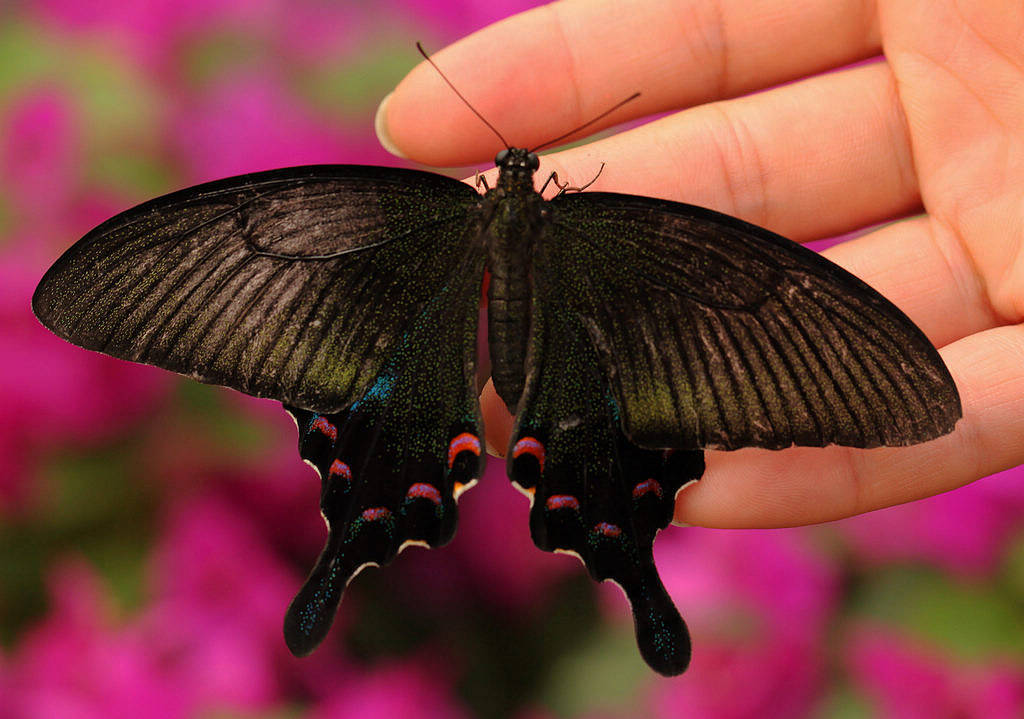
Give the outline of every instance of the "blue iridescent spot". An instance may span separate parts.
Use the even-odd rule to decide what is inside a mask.
[[[618,424],[621,419],[621,413],[618,404],[613,397],[609,395],[607,398],[609,403],[609,407],[611,412],[611,418],[613,423]]]
[[[375,381],[366,391],[360,401],[384,400],[390,395],[393,389],[395,381],[393,376],[386,374],[381,374]]]

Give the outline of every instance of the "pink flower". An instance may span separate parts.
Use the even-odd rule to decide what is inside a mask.
[[[280,7],[272,29],[278,54],[316,63],[338,63],[345,51],[357,52],[365,51],[366,37],[373,37],[376,31],[386,38],[390,28],[392,18],[380,12],[379,5],[364,5],[352,3],[326,3],[306,0],[298,2],[288,2]]]
[[[978,576],[993,571],[1005,552],[1009,538],[1024,527],[1024,467],[1019,467],[975,482],[967,486],[927,499],[877,511],[841,522],[837,525],[858,554],[869,562],[876,563],[912,560],[926,561],[962,574]]]
[[[547,587],[570,571],[583,571],[582,566],[570,558],[540,551],[531,540],[529,526],[529,502],[507,479],[504,462],[491,459],[480,482],[459,500],[459,527],[452,547],[461,572],[467,574],[476,592],[483,595],[488,602],[510,608],[525,608],[537,604]]]
[[[60,447],[97,441],[112,436],[140,418],[153,405],[167,385],[163,373],[79,349],[49,333],[30,313],[31,296],[42,270],[9,256],[0,256],[0,378],[0,451],[0,504],[24,501],[31,493],[31,469],[37,458]]]
[[[964,666],[949,660],[933,649],[915,644],[908,640],[875,630],[860,631],[848,644],[848,663],[854,678],[875,701],[880,711],[891,719],[934,719],[938,717],[956,717],[960,719],[1012,719],[1024,715],[1024,669],[1017,663],[1001,662]]]
[[[674,680],[662,681],[656,680],[651,692],[652,716],[667,719],[685,717],[689,719],[793,719],[808,716],[824,691],[826,678],[824,648],[802,645],[775,638],[767,638],[710,642],[698,635],[695,641],[694,659],[686,674]]]
[[[713,719],[755,719],[806,716],[824,690],[825,628],[836,607],[839,588],[835,574],[825,558],[812,551],[807,530],[741,531],[692,529],[670,530],[656,546],[657,561],[663,580],[687,621],[693,635],[694,657],[689,671],[680,679],[656,682],[650,698],[657,717],[682,716]]]
[[[153,643],[168,660],[168,671],[187,692],[192,704],[199,707],[227,706],[250,710],[268,708],[280,699],[282,669],[296,661],[288,655],[280,632],[284,612],[299,584],[299,579],[274,555],[270,547],[242,513],[217,498],[201,497],[183,502],[172,514],[155,554],[153,582],[156,599],[141,621]],[[330,651],[319,657],[327,665],[333,664]]]
[[[420,16],[423,24],[427,26],[440,25],[446,33],[456,36],[470,33],[494,22],[543,4],[537,0],[501,0],[497,2],[488,2],[484,0],[463,0],[439,3],[434,0],[392,0],[396,13],[413,12]]]
[[[184,109],[171,123],[176,156],[183,157],[191,180],[198,181],[247,172],[293,165],[337,162],[368,163],[383,159],[386,153],[372,141],[372,127],[366,126],[357,140],[330,126],[302,108],[302,104],[267,68],[256,72],[220,78],[218,84]]]
[[[71,32],[101,35],[111,44],[132,54],[137,61],[156,67],[166,63],[183,36],[189,33],[223,25],[250,29],[271,24],[276,4],[270,0],[255,3],[248,0],[122,0],[115,2],[81,2],[77,0],[36,0],[36,9],[44,19]]]
[[[245,517],[252,531],[260,536],[267,546],[273,546],[311,565],[326,537],[324,523],[319,513],[320,481],[314,471],[299,457],[296,427],[279,402],[251,397],[229,389],[209,389],[225,407],[224,421],[232,425],[242,425],[246,434],[255,433],[260,439],[251,447],[224,443],[220,434],[210,435],[203,427],[190,423],[177,426],[165,426],[148,438],[147,458],[165,492],[172,497],[188,497],[198,492],[230,505],[235,514]]]
[[[783,633],[801,641],[817,641],[835,609],[839,591],[838,578],[828,559],[812,544],[813,530],[720,530],[669,527],[655,543],[655,558],[666,588],[693,623],[699,627],[703,615],[715,623],[735,612],[745,614],[753,610],[759,618],[757,624],[767,631]]]
[[[65,563],[51,572],[52,609],[44,621],[29,632],[14,655],[3,704],[12,719],[35,719],[39,717],[58,717],[62,719],[178,719],[186,716],[186,703],[179,689],[165,672],[160,657],[152,652],[139,634],[114,622],[103,590],[91,569],[80,563]]]
[[[82,161],[82,142],[75,111],[69,98],[55,88],[42,88],[17,98],[7,110],[6,126],[1,129],[0,176],[7,200],[13,201],[14,217],[33,227],[34,233],[52,226],[54,218],[60,216],[71,204],[76,192]]]
[[[312,712],[311,719],[362,719],[366,717],[400,717],[404,719],[463,719],[468,716],[451,695],[451,675],[440,666],[429,667],[427,660],[418,663],[408,662],[374,669],[360,675],[349,675],[339,688]]]

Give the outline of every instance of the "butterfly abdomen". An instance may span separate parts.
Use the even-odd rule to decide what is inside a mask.
[[[531,279],[531,252],[540,210],[540,195],[527,198],[500,198],[488,235],[488,264],[492,277],[488,289],[488,341],[492,365],[492,377],[495,389],[510,411],[515,412],[525,384],[525,363],[531,320],[532,284]]]
[[[498,279],[497,274],[493,274],[488,291],[488,337],[492,362],[492,377],[496,391],[511,411],[515,410],[523,390],[525,378],[524,365],[529,327],[529,312],[530,296],[528,278],[520,277]]]

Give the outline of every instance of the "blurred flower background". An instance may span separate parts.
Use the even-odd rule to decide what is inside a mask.
[[[826,717],[1024,717],[1024,472],[1021,467],[940,497],[826,526],[781,531],[668,530],[656,544],[660,571],[694,633],[695,660],[688,674],[669,680],[654,676],[637,657],[626,603],[612,586],[595,587],[571,558],[542,554],[529,543],[526,502],[507,484],[500,461],[462,501],[457,539],[442,551],[407,550],[386,570],[363,573],[350,589],[328,642],[306,660],[290,657],[281,637],[282,614],[322,545],[317,479],[297,457],[295,428],[276,403],[259,401],[76,349],[42,330],[29,311],[30,294],[45,269],[69,244],[105,218],[151,196],[224,175],[309,162],[399,164],[377,145],[371,124],[376,104],[416,62],[415,39],[434,49],[533,3],[409,0],[346,3],[323,0],[6,1],[0,11],[0,719],[122,717],[144,719],[344,719],[351,717],[589,717],[719,718]]]

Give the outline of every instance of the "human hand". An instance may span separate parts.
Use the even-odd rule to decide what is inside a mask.
[[[900,307],[940,349],[960,391],[965,415],[951,435],[909,448],[708,451],[705,478],[678,495],[676,521],[719,527],[785,526],[827,521],[936,494],[1024,462],[1024,70],[1024,7],[1018,2],[959,3],[954,0],[801,0],[688,0],[640,0],[624,11],[621,3],[569,0],[529,11],[487,28],[432,56],[440,67],[478,110],[516,146],[534,146],[581,124],[637,90],[643,95],[610,118],[611,122],[679,109],[658,121],[577,148],[542,157],[540,178],[554,170],[576,185],[592,178],[603,161],[605,168],[592,189],[653,196],[707,206],[806,242],[909,216],[826,251],[826,256],[865,280]],[[501,145],[424,62],[394,90],[381,121],[394,145],[409,158],[436,166],[488,161]],[[491,391],[481,399],[490,443],[505,447],[510,423],[502,404]],[[883,52],[886,60],[830,72]],[[736,99],[728,99],[794,80],[791,84]]]

